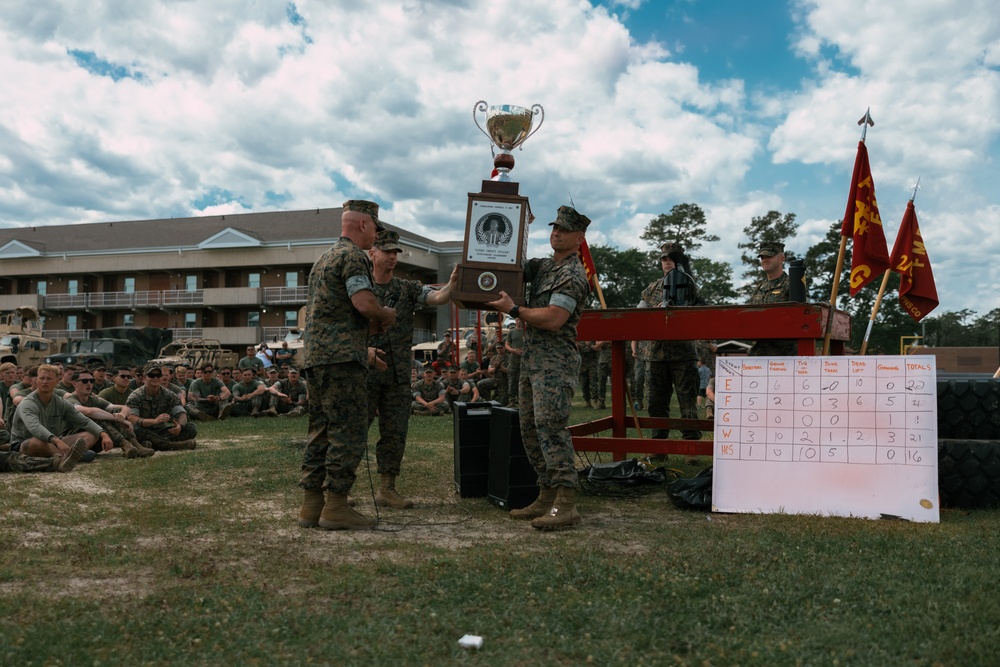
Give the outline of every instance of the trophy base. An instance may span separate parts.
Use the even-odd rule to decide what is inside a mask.
[[[506,292],[517,305],[525,305],[525,287],[523,270],[519,268],[504,268],[459,264],[456,290],[452,297],[452,301],[462,308],[470,310],[495,310],[486,304],[500,298],[500,291]]]

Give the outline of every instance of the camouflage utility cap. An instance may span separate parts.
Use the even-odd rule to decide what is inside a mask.
[[[759,244],[758,255],[770,257],[784,252],[784,245],[782,242],[772,241],[766,241]]]
[[[381,230],[385,229],[378,217],[379,211],[379,206],[377,203],[365,200],[348,200],[343,203],[343,207],[345,211],[352,211],[370,216],[378,229]]]
[[[399,243],[399,235],[397,232],[383,229],[378,234],[375,243],[375,248],[385,252],[402,251],[402,247]]]
[[[576,232],[585,232],[591,221],[589,218],[577,212],[574,208],[567,206],[562,206],[558,210],[556,220],[548,224],[556,225],[567,231]]]
[[[666,242],[661,247],[661,259],[668,257],[672,253],[683,253],[683,247],[680,243],[674,242]]]

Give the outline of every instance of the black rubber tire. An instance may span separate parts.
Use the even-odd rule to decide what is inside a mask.
[[[996,440],[1000,439],[1000,379],[984,378],[964,378],[962,379],[939,379],[937,383],[938,427],[938,437],[944,439],[961,439]]]
[[[939,491],[942,507],[963,508],[968,509],[1000,507],[1000,440],[942,439],[938,440]]]

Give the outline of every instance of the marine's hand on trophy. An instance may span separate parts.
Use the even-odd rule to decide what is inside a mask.
[[[486,305],[491,307],[504,314],[508,313],[514,305],[513,301],[505,291],[500,291],[499,293],[501,298],[495,301],[487,302]]]

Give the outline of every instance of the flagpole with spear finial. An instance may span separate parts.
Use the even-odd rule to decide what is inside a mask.
[[[829,355],[832,333],[832,324],[834,317],[840,279],[846,253],[847,236],[842,234],[837,258],[835,271],[833,276],[830,300],[831,311],[828,319],[822,351],[823,356]],[[860,142],[864,143],[866,139],[867,128],[875,125],[870,113],[870,107],[867,107],[865,115],[856,123],[862,127]]]
[[[592,284],[597,294],[602,311],[608,308],[600,284],[599,279],[594,262],[585,238],[584,237],[581,247],[581,258],[585,266],[591,266],[593,273],[588,282]],[[625,385],[626,399],[628,406],[632,413],[634,424],[640,438],[644,437],[642,429],[639,422],[639,418],[627,381]],[[575,203],[570,193],[569,198],[570,203],[575,209]]]
[[[870,335],[888,282],[889,276],[892,270],[891,266],[885,271],[879,291],[874,304],[859,353],[862,355],[866,354],[867,347]],[[915,201],[916,194],[920,187],[920,178],[919,175],[910,198],[910,202]]]

